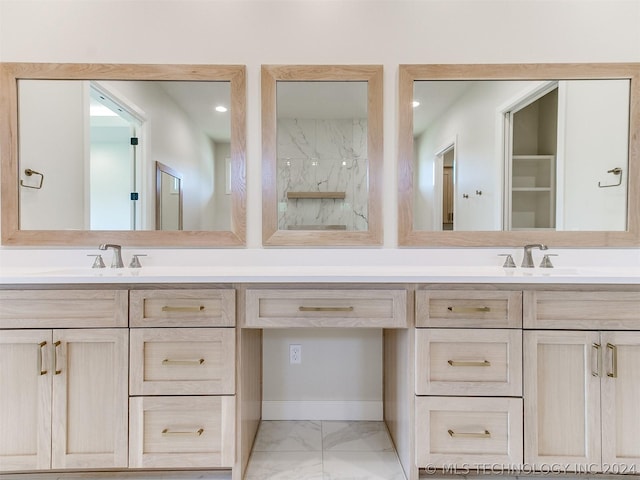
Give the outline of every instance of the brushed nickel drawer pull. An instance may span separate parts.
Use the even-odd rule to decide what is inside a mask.
[[[206,361],[202,358],[198,359],[189,359],[179,360],[165,359],[162,361],[162,365],[201,365]]]
[[[455,432],[449,428],[448,432],[451,437],[456,438],[489,438],[492,436],[488,430],[484,430],[484,432]]]
[[[199,306],[163,306],[162,309],[163,312],[201,312],[205,310],[205,306],[201,305]]]
[[[446,309],[454,313],[471,313],[486,312],[490,312],[491,308],[486,306],[480,307],[462,307],[450,306]]]
[[[608,348],[607,349],[611,350],[611,371],[607,372],[607,376],[611,378],[617,378],[618,374],[617,369],[618,371],[617,364],[617,346],[613,344],[609,343],[607,343],[606,347]]]
[[[194,431],[170,431],[170,430],[166,428],[162,430],[162,436],[200,436],[203,434],[204,430],[203,428],[199,428],[198,430]]]
[[[477,361],[464,361],[448,360],[448,364],[453,367],[487,367],[491,366],[491,362],[487,360]]]
[[[58,375],[62,373],[62,370],[58,368],[58,347],[60,347],[61,343],[59,340],[54,343],[54,375]]]
[[[45,375],[49,372],[48,371],[43,369],[44,348],[47,344],[47,341],[43,341],[39,343],[39,349],[38,368],[39,374],[40,376]]]
[[[592,363],[592,370],[591,374],[595,377],[599,377],[600,375],[601,370],[600,357],[600,351],[601,345],[597,343],[592,343],[592,353],[595,353],[596,361],[596,368],[594,371],[593,366],[593,360]]]
[[[302,312],[351,312],[355,309],[353,306],[339,307],[331,307],[309,306],[299,306],[299,311]]]

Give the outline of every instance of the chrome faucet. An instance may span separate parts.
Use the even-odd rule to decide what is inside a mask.
[[[534,264],[532,255],[531,251],[533,248],[537,248],[541,250],[546,250],[549,248],[543,244],[530,244],[524,246],[524,254],[521,266],[523,268],[533,268]]]
[[[124,268],[121,252],[121,246],[113,244],[102,244],[98,247],[100,251],[101,250],[106,250],[110,248],[114,251],[113,257],[111,265],[111,268]]]

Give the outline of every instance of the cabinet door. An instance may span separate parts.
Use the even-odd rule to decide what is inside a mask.
[[[51,458],[51,369],[50,358],[52,334],[50,330],[5,331],[0,331],[0,471],[49,469]]]
[[[640,473],[640,442],[637,435],[640,430],[640,332],[602,332],[603,360],[602,383],[602,453],[603,471],[607,473]]]
[[[55,330],[53,336],[54,348],[53,369],[53,420],[52,465],[53,469],[127,467],[128,343],[128,329],[83,329],[78,330]]]
[[[601,461],[600,394],[601,349],[598,332],[554,331],[525,331],[524,339],[525,464],[546,464],[559,463],[569,466],[569,470],[575,470],[586,464],[595,464],[599,466]]]

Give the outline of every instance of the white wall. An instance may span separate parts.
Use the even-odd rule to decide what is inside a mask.
[[[44,174],[42,189],[20,188],[21,228],[39,230],[62,229],[85,229],[85,160],[84,142],[88,107],[85,97],[83,82],[69,82],[41,81],[37,82],[27,81],[20,83],[19,106],[20,111],[19,126],[20,178],[28,185],[37,185],[41,177],[34,175],[27,177],[23,171],[28,168]]]
[[[564,99],[566,115],[563,127],[566,131],[563,155],[565,159],[564,170],[564,196],[558,201],[563,202],[562,212],[565,223],[558,228],[566,230],[624,230],[626,226],[628,170],[627,166],[629,125],[628,116],[629,83],[623,80],[617,81],[597,81],[561,82],[560,92],[564,92]],[[623,171],[621,176],[607,174],[608,170],[620,167]],[[607,185],[617,183],[622,179],[622,184],[616,187],[599,188],[597,184]]]
[[[2,0],[0,4],[0,61],[243,64],[247,66],[247,232],[249,248],[261,248],[261,161],[260,64],[382,64],[384,68],[384,249],[360,249],[348,257],[368,258],[373,265],[397,260],[397,196],[396,192],[397,122],[397,64],[415,63],[586,62],[640,61],[640,0],[634,0],[519,0],[391,0],[372,2],[361,0],[208,0],[122,1]],[[333,265],[345,252],[315,249],[312,261]],[[328,348],[317,360],[319,364],[338,358],[346,364],[351,356]],[[421,260],[445,255],[441,250],[419,252]],[[289,349],[285,341],[273,349],[279,354]],[[268,357],[265,366],[276,365],[277,359]]]

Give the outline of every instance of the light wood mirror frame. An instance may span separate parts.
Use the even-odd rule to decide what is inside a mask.
[[[640,63],[625,64],[553,64],[433,65],[400,65],[399,70],[398,226],[398,242],[400,246],[413,247],[467,247],[520,246],[530,243],[544,243],[554,247],[630,247],[640,245]],[[600,79],[631,79],[630,98],[628,177],[627,230],[623,231],[449,231],[414,231],[413,105],[414,81],[425,80],[507,80]]]
[[[382,245],[382,198],[383,112],[382,99],[383,67],[379,65],[347,65],[343,66],[327,65],[262,65],[262,154],[263,202],[262,227],[263,245],[270,246],[373,246]],[[367,114],[368,202],[368,230],[359,231],[311,230],[278,230],[277,168],[277,118],[276,85],[278,81],[358,81],[367,82]]]
[[[62,64],[40,63],[0,63],[0,97],[1,213],[1,236],[3,245],[20,246],[95,246],[102,243],[114,243],[129,246],[167,247],[227,247],[244,246],[246,242],[246,67],[242,65],[194,65]],[[230,81],[231,103],[231,228],[227,231],[159,231],[155,230],[125,231],[53,230],[21,230],[19,216],[18,101],[17,82],[21,79],[74,80],[143,80]]]

